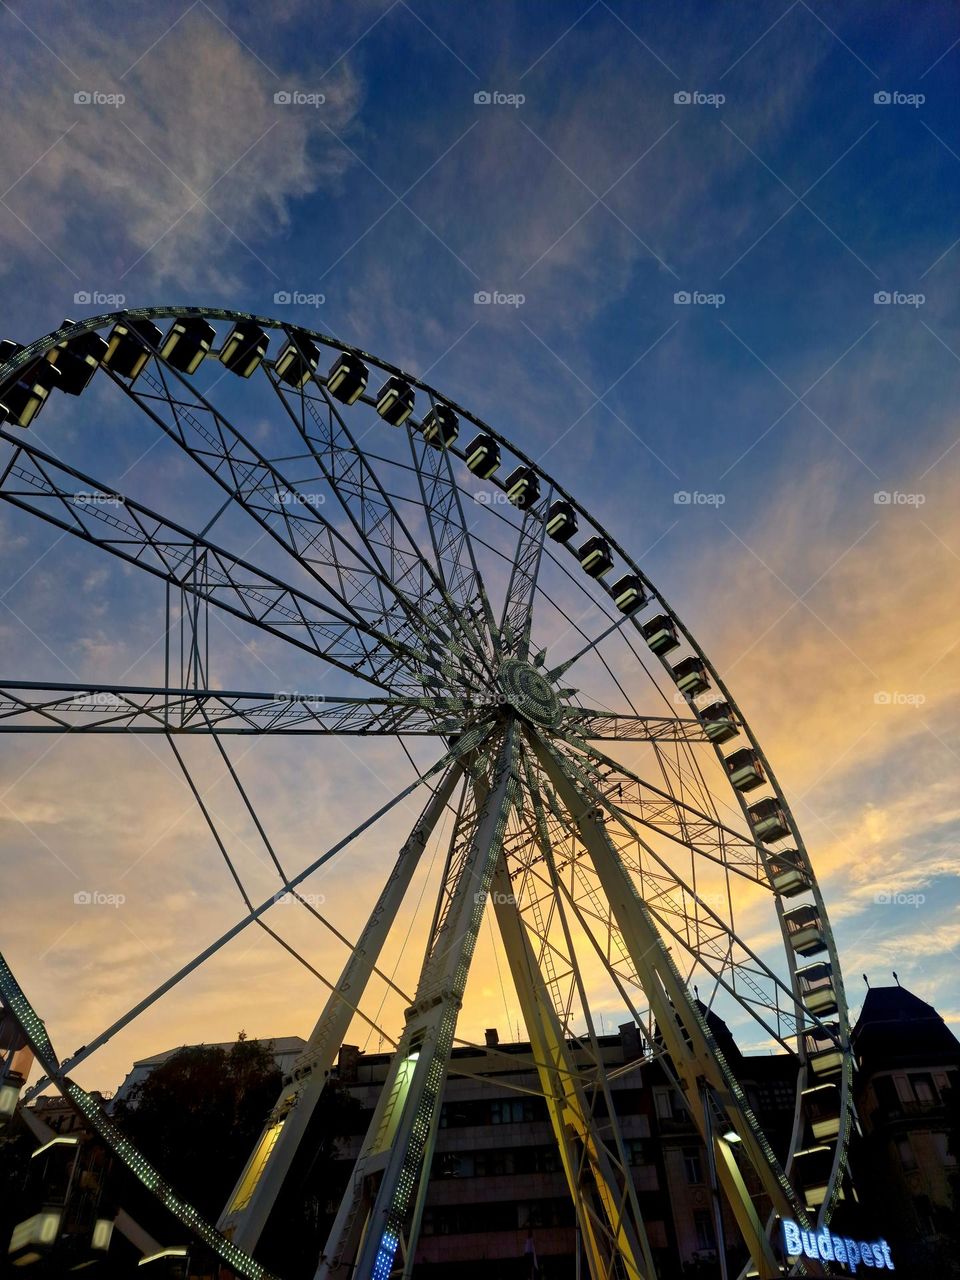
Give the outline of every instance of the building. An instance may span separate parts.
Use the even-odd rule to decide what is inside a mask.
[[[854,1176],[864,1210],[890,1240],[901,1275],[960,1277],[960,1202],[958,1198],[958,1159],[960,1144],[960,1043],[933,1007],[898,985],[869,988],[851,1038],[857,1066],[855,1100],[863,1134],[852,1154]]]
[[[531,1274],[530,1257],[534,1252],[544,1278],[575,1275],[576,1226],[573,1209],[535,1069],[530,1065],[530,1043],[499,1044],[496,1031],[487,1031],[487,1049],[457,1048],[453,1051],[418,1248],[416,1274],[421,1280],[450,1275],[455,1264],[458,1280],[502,1280]],[[661,1278],[714,1273],[717,1262],[715,1207],[705,1150],[685,1108],[656,1061],[644,1057],[638,1028],[631,1022],[599,1040],[640,1209]],[[756,1112],[782,1159],[789,1141],[795,1103],[796,1067],[789,1055],[742,1056],[722,1020],[701,1006],[719,1043],[744,1084]],[[390,1054],[366,1055],[344,1045],[337,1072],[338,1082],[362,1104],[353,1134],[341,1142],[345,1182],[349,1164],[356,1158],[390,1063]],[[725,1235],[737,1270],[744,1260],[733,1218],[724,1204]]]

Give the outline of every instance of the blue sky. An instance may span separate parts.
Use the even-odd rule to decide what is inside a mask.
[[[469,405],[547,466],[631,548],[726,675],[794,803],[837,926],[851,1001],[895,967],[906,984],[960,1020],[957,763],[958,466],[960,197],[960,22],[953,5],[508,3],[278,4],[158,4],[146,12],[99,2],[78,11],[40,1],[0,9],[17,112],[8,121],[0,209],[3,333],[23,341],[108,306],[74,302],[75,294],[123,294],[128,304],[205,303],[294,319],[382,355]],[[36,916],[11,922],[10,953],[73,1044],[153,978],[222,918],[205,897],[222,873],[215,865],[170,884],[169,928],[143,908],[127,933],[76,923],[49,880],[59,860],[110,858],[114,844],[146,848],[176,798],[175,780],[141,749],[134,772],[92,804],[73,746],[3,749],[2,896],[35,904]],[[24,579],[47,534],[4,512],[1,639],[18,676],[56,671],[58,652],[85,674],[105,676],[142,640],[138,588],[78,555],[47,558]],[[253,951],[266,990],[257,1017],[211,982],[127,1041],[103,1067],[119,1079],[125,1061],[190,1035],[229,1038],[243,1019],[251,1034],[305,1033],[310,1015],[275,991],[273,959]],[[286,746],[262,768],[291,842],[311,832]],[[352,811],[364,789],[333,758],[310,776],[325,819]],[[61,419],[76,453],[110,469],[91,407]],[[87,1001],[67,995],[66,971],[109,941],[114,985],[88,970]],[[282,294],[323,295],[319,305],[274,302]],[[922,896],[922,904],[875,901],[881,894]],[[478,305],[479,291],[515,299]],[[712,498],[678,504],[677,492]]]

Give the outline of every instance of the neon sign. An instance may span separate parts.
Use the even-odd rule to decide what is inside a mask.
[[[832,1233],[826,1228],[819,1232],[802,1230],[795,1221],[785,1219],[781,1222],[784,1250],[791,1257],[803,1256],[822,1261],[834,1261],[847,1266],[855,1274],[859,1263],[868,1268],[895,1269],[888,1244],[883,1238],[873,1243],[855,1241]]]

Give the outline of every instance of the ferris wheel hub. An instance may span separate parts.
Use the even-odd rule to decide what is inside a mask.
[[[555,724],[560,714],[560,702],[556,691],[545,676],[527,663],[519,659],[506,659],[497,674],[497,682],[506,701],[519,715],[540,726],[549,727]]]

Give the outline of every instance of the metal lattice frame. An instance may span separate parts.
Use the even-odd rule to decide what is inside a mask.
[[[303,379],[265,358],[252,378],[274,410],[276,441],[237,426],[210,371],[216,346],[190,375],[142,329],[137,337],[145,364],[133,380],[105,359],[97,385],[110,384],[122,409],[189,461],[206,497],[194,517],[177,519],[119,491],[10,421],[0,428],[0,500],[164,584],[166,652],[163,685],[0,679],[0,732],[165,735],[248,908],[235,925],[63,1063],[56,1057],[43,1026],[5,962],[0,965],[0,998],[19,1021],[47,1075],[25,1097],[53,1083],[142,1181],[242,1276],[267,1275],[252,1256],[353,1019],[367,1014],[364,996],[376,967],[418,866],[446,817],[453,821],[422,968],[360,1156],[318,1265],[317,1277],[411,1275],[451,1049],[480,924],[490,899],[594,1279],[653,1278],[654,1268],[588,1000],[584,947],[639,1023],[646,1051],[674,1081],[702,1138],[758,1274],[781,1274],[770,1231],[777,1215],[825,1225],[841,1192],[851,1117],[847,1012],[834,940],[800,833],[765,756],[722,679],[675,612],[614,537],[514,443],[417,379],[332,337],[255,315],[197,308],[144,308],[68,325],[18,351],[0,371],[0,402],[59,346],[124,323],[165,319],[253,325],[284,342]],[[306,964],[263,919],[270,908],[422,785],[431,792],[337,981],[306,965],[331,994],[215,1230],[183,1203],[68,1074],[253,922]],[[389,803],[294,876],[281,863],[224,748],[230,735],[441,737],[449,749]],[[796,1058],[799,1086],[792,1142],[781,1167],[691,990],[696,978],[711,982],[714,997]],[[212,739],[278,871],[279,894],[254,907],[174,739],[183,734]],[[340,676],[344,692],[220,690],[211,677],[211,620],[254,630],[316,662],[319,680]],[[818,1213],[808,1215],[797,1156],[808,1129],[801,1093],[814,1077],[805,1038],[812,1029],[839,1059],[840,1125]],[[829,1024],[805,1007],[777,859],[787,845],[830,966],[838,1010]],[[424,413],[394,428],[370,414],[379,399],[364,388],[348,407],[318,365],[323,349],[372,365],[420,397]],[[747,792],[731,785],[700,694],[707,685],[722,699],[783,826],[760,837]],[[471,423],[526,476],[530,501],[472,460],[462,440],[423,433],[427,411]],[[759,954],[737,925],[736,887],[767,900],[785,941],[779,964]],[[582,566],[582,537],[596,537],[639,594],[636,610]],[[678,673],[643,628],[655,616],[665,618],[675,646],[703,675],[678,695]],[[548,532],[557,503],[581,526],[577,541]],[[471,497],[478,473],[488,494],[482,530]],[[537,642],[560,630],[575,650],[554,642],[552,668]],[[253,549],[231,550],[240,525],[256,533]],[[604,687],[594,695],[565,686],[570,679]],[[718,1134],[730,1129],[740,1138],[736,1150]],[[344,937],[301,897],[321,925]]]

